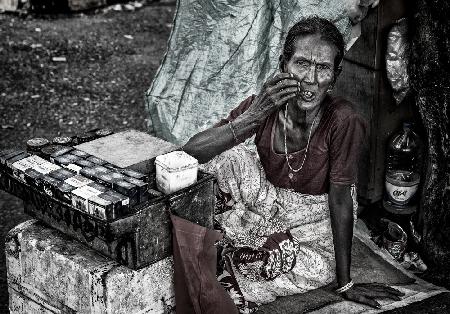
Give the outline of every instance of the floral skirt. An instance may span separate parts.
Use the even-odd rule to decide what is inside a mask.
[[[252,152],[241,144],[221,154],[202,166],[203,170],[216,176],[218,185],[216,211],[216,227],[224,233],[224,240],[218,244],[220,251],[218,273],[218,279],[231,296],[241,313],[252,313],[259,304],[272,302],[276,297],[302,293],[326,285],[335,279],[335,267],[334,250],[328,205],[328,194],[308,195],[285,189],[276,187],[267,180],[264,171],[256,153]],[[355,187],[351,186],[355,219],[357,206]]]

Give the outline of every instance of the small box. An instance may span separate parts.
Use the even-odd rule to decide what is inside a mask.
[[[76,164],[71,163],[67,165],[66,168],[73,171],[78,174],[80,174],[82,169],[83,169],[82,167]]]
[[[75,149],[71,151],[71,154],[79,157],[85,159],[91,156],[90,154],[80,150],[76,149]]]
[[[84,159],[80,159],[75,162],[75,164],[83,168],[90,168],[95,166],[95,164],[89,161]]]
[[[93,182],[93,181],[81,175],[78,175],[74,176],[65,180],[64,182],[73,186],[76,188],[83,187],[81,186],[87,185]]]
[[[73,150],[69,153],[67,153],[59,156],[59,157],[63,157],[69,160],[71,164],[72,162],[73,164],[77,161],[81,159],[82,159],[82,158],[76,155],[72,154],[75,150]]]
[[[49,176],[61,181],[63,181],[67,179],[76,175],[76,173],[68,169],[61,168],[51,172],[48,174]]]
[[[72,201],[72,191],[76,189],[75,187],[71,185],[64,182],[60,182],[55,190],[55,192],[56,198],[67,203],[71,203]]]
[[[29,157],[28,161],[29,159],[33,164],[33,169],[45,175],[49,174],[49,173],[58,169],[61,169],[61,167],[46,160],[38,156],[34,155]]]
[[[156,170],[156,182],[158,190],[166,194],[169,194],[196,183],[197,179],[198,165],[198,160],[182,151],[174,151],[164,155],[157,156],[155,160]]]
[[[112,189],[113,187],[113,183],[117,180],[114,180],[110,174],[106,173],[100,173],[95,176],[95,181],[103,185]]]
[[[40,189],[42,185],[42,179],[43,175],[39,172],[31,168],[27,169],[26,169],[24,173],[25,178],[25,182],[29,185],[35,188]]]
[[[25,159],[30,156],[28,153],[24,152],[22,153],[17,155],[13,157],[6,160],[6,166],[8,169],[11,174],[13,170],[12,164],[13,164],[18,161]]]
[[[89,210],[89,199],[94,196],[97,196],[103,193],[103,192],[96,189],[88,185],[84,185],[72,191],[72,204],[75,208],[87,213],[91,213]]]
[[[8,151],[4,153],[4,154],[0,156],[0,165],[6,168],[6,162],[7,160],[23,153],[25,152],[21,150],[13,150],[9,151],[8,149]]]
[[[147,192],[148,188],[148,183],[144,182],[145,181],[140,180],[130,177],[126,177],[124,180],[138,187],[138,203],[141,203],[147,200],[148,200],[148,196],[149,196]]]
[[[72,147],[68,147],[60,146],[59,149],[52,153],[49,158],[51,162],[57,163],[55,161],[55,157],[56,158],[68,153],[74,149]]]
[[[124,180],[118,180],[113,182],[113,189],[117,192],[126,196],[129,198],[129,203],[130,207],[135,206],[139,201],[139,194],[138,187],[135,185],[131,183]]]
[[[11,165],[11,168],[13,176],[23,182],[27,182],[25,180],[25,172],[27,169],[31,169],[33,167],[33,163],[28,160],[28,158],[25,158],[15,162]]]
[[[111,200],[115,205],[115,206],[114,210],[116,215],[121,215],[126,214],[129,212],[130,204],[130,199],[126,196],[117,192],[112,190],[108,190],[100,195],[99,196],[107,200]]]
[[[88,201],[89,213],[94,216],[104,220],[115,219],[114,204],[111,200],[108,200],[103,198],[99,196],[94,196],[88,199]]]
[[[111,169],[109,169],[103,166],[96,166],[92,168],[99,174],[106,174],[111,172]]]
[[[89,156],[91,157],[87,158],[87,161],[91,162],[97,165],[103,165],[107,163],[105,160],[98,158],[94,156]]]
[[[147,182],[148,182],[148,175],[132,170],[128,169],[124,169],[119,171],[121,172],[121,173],[129,177]]]

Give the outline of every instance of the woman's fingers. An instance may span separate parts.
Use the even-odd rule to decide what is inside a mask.
[[[348,295],[348,299],[349,299],[356,302],[371,306],[375,308],[380,308],[381,306],[378,302],[370,298],[360,294],[356,294],[352,295]]]
[[[380,284],[376,283],[377,284],[373,284],[371,288],[370,286],[370,289],[375,289],[379,291],[385,291],[389,292],[398,296],[402,296],[406,295],[402,292],[396,289],[391,287],[384,284]]]
[[[400,301],[401,299],[399,296],[393,293],[386,291],[381,291],[373,290],[371,291],[366,293],[365,295],[366,297],[375,298],[388,298],[393,300]]]

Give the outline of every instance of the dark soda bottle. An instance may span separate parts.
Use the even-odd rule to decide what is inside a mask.
[[[412,124],[405,122],[401,131],[394,134],[388,143],[386,161],[385,186],[385,191],[383,199],[383,205],[386,210],[395,214],[410,214],[416,211],[418,204],[418,191],[420,180],[420,176],[422,164],[422,142],[420,138],[412,129]]]

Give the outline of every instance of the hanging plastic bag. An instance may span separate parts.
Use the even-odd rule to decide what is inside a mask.
[[[387,42],[386,63],[387,77],[393,89],[393,95],[397,104],[401,103],[409,91],[409,77],[407,71],[409,60],[409,43],[407,39],[407,20],[404,18],[398,21],[391,29],[388,35]]]

